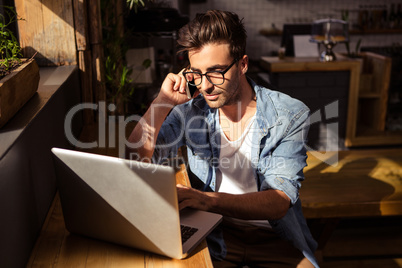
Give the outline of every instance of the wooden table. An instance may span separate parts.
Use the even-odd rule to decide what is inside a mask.
[[[284,85],[278,85],[275,76],[289,73],[329,72],[349,71],[349,88],[347,100],[347,114],[345,140],[345,147],[389,145],[402,144],[402,131],[386,130],[386,120],[388,100],[388,92],[390,81],[392,65],[391,58],[374,53],[369,52],[359,53],[360,58],[349,58],[337,53],[337,61],[325,62],[320,61],[318,57],[286,57],[282,60],[277,57],[261,57],[260,62],[260,66],[270,74],[271,83],[281,91],[283,90],[288,91]],[[326,86],[322,81],[318,81],[318,86],[330,91],[329,85],[335,85],[342,81],[331,82]],[[310,95],[306,92],[303,98],[296,97],[303,101],[317,97],[317,95]],[[314,92],[314,82],[310,82],[311,89],[307,86],[308,91]],[[292,91],[298,88],[290,83]],[[292,92],[287,94],[292,96]],[[285,81],[285,85],[289,84]]]
[[[325,225],[318,231],[319,235],[316,237],[322,250],[339,219],[343,218],[389,216],[402,215],[402,149],[385,149],[383,150],[358,150],[338,152],[309,152],[305,173],[306,179],[303,183],[300,192],[304,214],[307,219],[317,219]],[[66,230],[59,200],[57,195],[30,257],[28,267],[56,267],[107,266],[166,267],[213,267],[211,261],[207,247],[204,241],[191,256],[183,260],[174,260],[154,254],[117,245],[71,234]],[[187,172],[183,164],[176,175],[177,182],[185,185],[189,185]]]
[[[337,152],[308,152],[308,165],[304,171],[306,179],[302,184],[300,195],[304,216],[308,219],[310,228],[318,244],[317,257],[321,256],[322,252],[341,219],[364,217],[402,216],[402,148],[396,149],[356,150]]]
[[[200,244],[188,258],[181,260],[172,259],[155,254],[134,249],[76,235],[70,233],[66,230],[63,217],[60,201],[57,194],[35,246],[31,254],[27,267],[184,267],[213,267],[207,246],[205,241]],[[184,185],[189,185],[188,175],[183,164],[176,174],[176,181]]]
[[[306,218],[335,218],[358,217],[393,216],[402,215],[402,148],[396,149],[355,150],[336,152],[326,152],[328,153],[312,152],[308,152],[308,165],[304,170],[306,179],[302,184],[300,191],[300,197],[302,201],[303,211]]]
[[[354,59],[350,59],[337,54],[338,60],[330,62],[323,62],[317,57],[285,57],[284,59],[280,59],[277,57],[262,57],[260,61],[261,67],[270,73],[309,72],[329,72],[348,71],[350,72],[349,79],[349,86],[346,129],[345,145],[348,146],[352,145],[356,135],[357,112],[361,66],[361,62]]]

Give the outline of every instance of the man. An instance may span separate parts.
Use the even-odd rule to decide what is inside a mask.
[[[169,74],[164,81],[159,94],[129,137],[129,152],[143,160],[160,162],[175,155],[179,147],[186,145],[190,170],[202,185],[202,190],[177,185],[179,208],[189,207],[219,213],[224,216],[224,222],[206,239],[215,267],[234,267],[246,265],[253,267],[285,267],[280,265],[307,267],[318,266],[314,257],[316,243],[312,237],[302,215],[298,192],[303,177],[303,169],[306,164],[305,139],[309,110],[304,104],[283,94],[258,86],[246,77],[248,58],[245,53],[246,43],[246,33],[242,22],[236,14],[214,10],[203,14],[198,14],[194,20],[180,30],[178,43],[188,56],[190,66],[178,74]],[[187,83],[198,88],[195,97],[189,101],[186,92]]]

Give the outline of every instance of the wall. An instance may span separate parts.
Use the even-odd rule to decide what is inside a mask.
[[[51,147],[58,147],[67,148],[71,147],[64,133],[64,120],[67,112],[80,101],[80,92],[78,72],[77,66],[61,66],[63,67],[41,68],[38,91],[8,123],[0,129],[0,213],[1,217],[0,224],[0,267],[25,267],[31,252],[45,219],[56,192],[56,180],[51,152]],[[72,121],[72,131],[77,137],[82,127],[82,121],[79,115]]]
[[[262,56],[269,56],[273,51],[277,51],[280,46],[281,37],[277,36],[267,38],[259,34],[260,29],[270,29],[274,23],[278,29],[282,29],[283,24],[288,23],[309,23],[317,19],[332,17],[332,18],[341,19],[341,10],[345,9],[349,10],[349,16],[351,21],[357,20],[359,5],[385,5],[389,8],[391,3],[398,3],[398,0],[384,0],[380,2],[375,0],[359,0],[355,1],[345,0],[332,1],[316,0],[306,0],[302,1],[292,0],[253,0],[249,1],[239,0],[206,0],[202,1],[193,1],[189,8],[189,13],[190,19],[194,18],[196,13],[201,13],[211,9],[217,9],[233,11],[243,18],[248,35],[248,44],[247,53],[251,59],[258,59]],[[382,35],[355,35],[351,36],[351,48],[354,48],[357,41],[362,37],[362,42],[361,46],[390,46],[394,43],[402,44],[402,34]],[[344,51],[344,45],[338,45],[335,50]]]

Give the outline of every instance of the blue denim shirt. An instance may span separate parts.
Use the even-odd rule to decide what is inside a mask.
[[[289,196],[292,205],[285,216],[278,220],[269,221],[274,230],[285,239],[291,241],[317,268],[318,265],[313,255],[317,245],[310,232],[302,213],[298,190],[304,177],[303,169],[306,165],[306,153],[305,142],[308,130],[309,109],[303,103],[284,94],[256,85],[253,81],[248,80],[255,92],[257,101],[256,120],[259,131],[253,131],[253,146],[250,165],[252,165],[259,190],[274,189],[281,190]],[[218,110],[209,107],[203,97],[199,95],[191,101],[175,107],[167,117],[159,133],[153,161],[160,162],[176,154],[179,147],[186,144],[189,167],[192,173],[202,181],[205,191],[214,191],[216,183],[216,170],[219,166],[220,140],[217,118]],[[226,254],[226,248],[219,227],[208,238],[208,245],[212,256],[217,259],[223,259]]]

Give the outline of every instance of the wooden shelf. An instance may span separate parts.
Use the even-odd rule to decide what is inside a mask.
[[[356,134],[355,139],[352,145],[356,147],[361,146],[378,146],[402,144],[402,131],[376,131],[372,129],[368,129],[362,130],[360,129],[358,133]]]
[[[281,30],[273,29],[262,29],[258,32],[262,35],[267,37],[272,36],[280,36],[282,35],[282,31]]]
[[[390,138],[388,137],[401,136],[402,139],[402,130],[400,131],[394,131],[382,130],[375,129],[371,126],[367,125],[368,124],[359,123],[357,126],[358,132],[357,130],[356,136],[359,137],[372,136],[385,137]]]
[[[379,35],[398,34],[402,34],[402,29],[377,29],[357,30],[354,29],[349,31],[350,36],[351,35]],[[267,37],[276,36],[281,36],[282,34],[282,30],[276,29],[262,29],[258,32],[262,35]]]
[[[402,34],[402,29],[368,29],[364,30],[350,30],[349,33],[351,35],[359,35],[372,34],[376,35],[387,34]]]
[[[339,55],[339,60],[331,62],[326,62],[320,61],[319,57],[285,57],[284,59],[280,59],[277,57],[261,57],[260,63],[263,68],[268,71],[273,73],[278,72],[293,72],[316,71],[340,71],[344,70],[349,71],[353,69],[356,75],[360,72],[360,62],[346,57],[342,57]]]
[[[392,63],[391,58],[370,52],[361,53],[362,61],[362,69],[366,72],[361,75],[360,82],[361,85],[369,78],[368,82],[365,87],[369,90],[365,91],[361,91],[362,87],[360,87],[359,95],[359,99],[356,105],[358,110],[358,114],[355,122],[356,126],[354,133],[352,132],[349,140],[350,146],[393,144],[401,143],[401,139],[396,137],[401,134],[387,133],[385,129],[386,121],[388,95],[388,91],[391,72],[391,67]]]
[[[381,93],[364,92],[360,92],[359,94],[359,98],[362,99],[373,99],[382,98]]]

